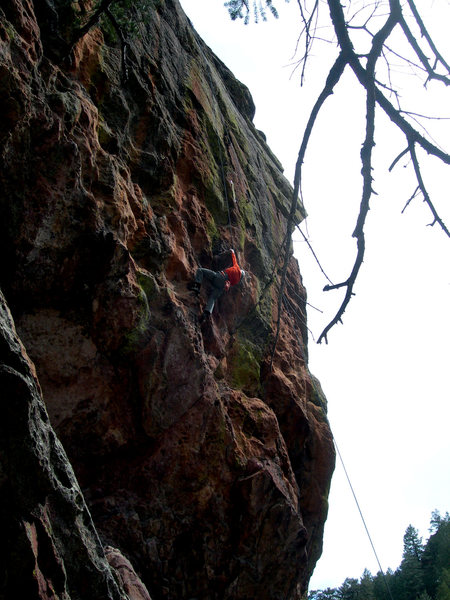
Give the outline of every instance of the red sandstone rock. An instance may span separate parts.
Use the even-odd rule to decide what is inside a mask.
[[[122,586],[127,595],[129,600],[151,600],[150,595],[140,579],[136,574],[130,562],[122,554],[118,549],[109,546],[105,548],[105,555],[110,565],[118,575]]]
[[[47,600],[59,598],[95,598],[107,600],[127,600],[127,596],[116,582],[109,567],[81,492],[67,457],[51,426],[41,395],[33,366],[18,338],[4,298],[0,292],[0,382],[2,409],[0,424],[0,528],[2,532],[0,548],[0,597]]]
[[[292,191],[278,163],[250,121],[254,109],[249,92],[197,37],[175,0],[158,7],[132,43],[128,80],[124,82],[120,70],[120,48],[105,43],[101,30],[95,27],[76,46],[69,62],[63,55],[76,22],[67,3],[55,0],[32,3],[9,0],[0,25],[0,108],[7,117],[0,126],[0,147],[4,166],[0,174],[0,250],[5,264],[0,280],[24,345],[35,364],[50,419],[69,456],[102,541],[123,552],[154,599],[300,600],[320,552],[328,489],[334,462],[331,434],[318,399],[319,385],[308,371],[305,296],[296,261],[292,259],[288,270],[287,305],[271,369],[271,350],[276,318],[277,286],[269,283],[284,235]],[[232,245],[250,276],[219,299],[210,325],[200,325],[198,318],[206,299],[205,289],[197,301],[185,287],[199,265],[223,270]],[[32,521],[25,521],[30,547],[35,548],[36,532]],[[233,180],[238,202],[232,204],[228,180]]]

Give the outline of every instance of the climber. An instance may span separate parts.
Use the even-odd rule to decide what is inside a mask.
[[[245,275],[245,271],[239,267],[234,250],[231,249],[232,266],[222,271],[214,271],[204,268],[199,268],[196,273],[195,277],[195,281],[189,283],[188,288],[198,296],[203,279],[206,278],[210,283],[212,287],[208,300],[200,320],[202,322],[206,319],[210,318],[214,307],[215,301],[221,296],[224,291],[228,291],[230,287],[238,284]]]

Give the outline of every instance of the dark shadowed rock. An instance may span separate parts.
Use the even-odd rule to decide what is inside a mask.
[[[126,600],[127,596],[116,582],[107,561],[71,466],[64,451],[51,426],[32,364],[18,338],[4,298],[0,292],[0,381],[2,418],[0,422],[0,529],[2,533],[0,549],[0,598],[43,598],[89,598]]]
[[[129,600],[151,600],[150,595],[140,579],[136,574],[130,562],[118,549],[107,546],[105,549],[105,554],[109,564],[118,575],[120,582],[127,595]]]

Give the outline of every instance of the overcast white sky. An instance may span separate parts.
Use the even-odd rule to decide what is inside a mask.
[[[372,201],[366,228],[366,256],[352,300],[344,316],[344,323],[330,331],[328,344],[316,345],[312,336],[309,342],[311,370],[320,380],[328,400],[330,422],[384,571],[400,565],[405,527],[412,523],[426,539],[432,510],[450,511],[449,358],[450,320],[450,240],[436,227],[426,227],[432,220],[423,202],[416,198],[402,216],[401,211],[415,186],[404,160],[390,176],[386,168],[406,145],[380,114],[375,127],[384,136],[377,141],[374,187],[378,194]],[[293,1],[287,5],[278,0],[280,18],[256,25],[230,21],[221,0],[181,0],[182,6],[204,40],[250,90],[256,105],[255,125],[266,134],[269,145],[285,167],[285,175],[292,181],[301,135],[315,96],[322,86],[335,49],[332,45],[317,45],[307,73],[306,85],[300,89],[298,76],[292,73],[292,62],[299,31],[298,5]],[[308,213],[307,232],[325,270],[335,283],[346,279],[353,264],[357,245],[352,237],[361,195],[359,152],[363,138],[364,105],[350,74],[341,88],[330,98],[314,135],[305,162],[305,203]],[[375,574],[379,569],[342,469],[338,462],[331,488],[329,517],[326,525],[323,555],[312,578],[310,589],[337,587],[348,577],[360,578],[365,567]],[[321,291],[326,282],[301,240],[294,243],[310,303],[324,312],[308,310],[309,327],[315,339],[337,310],[341,296],[339,291],[325,293]],[[445,0],[434,0],[424,18],[437,37],[442,52],[450,59],[450,42],[448,37],[449,3]],[[426,181],[446,223],[450,226],[449,171],[429,169]],[[441,93],[441,104],[432,109],[421,99],[420,86],[406,108],[450,117],[450,92],[436,85],[432,86]],[[449,122],[435,122],[435,135],[450,140]]]

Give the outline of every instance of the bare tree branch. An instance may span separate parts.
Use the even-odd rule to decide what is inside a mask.
[[[313,248],[311,244],[306,236],[297,224],[297,229],[301,234],[304,240],[311,252],[315,260],[321,271],[327,280],[329,281],[332,286],[334,284],[333,283],[325,272]]]
[[[448,229],[442,220],[439,216],[431,200],[426,188],[422,177],[420,168],[416,153],[414,141],[411,140],[409,150],[420,190],[422,193],[424,200],[429,207],[434,217],[434,221],[429,225],[433,226],[437,222],[441,227],[446,234],[450,237],[450,233]]]
[[[450,75],[450,66],[445,60],[437,49],[422,20],[413,0],[407,0],[409,6],[416,21],[419,26],[422,36],[426,39],[438,62],[442,64]]]
[[[403,209],[402,210],[402,215],[412,201],[420,192],[420,188],[418,185],[415,190],[408,200],[407,201]]]
[[[315,0],[312,11],[308,17],[307,17],[303,8],[301,0],[298,0],[298,4],[303,24],[303,29],[299,37],[297,44],[303,35],[305,39],[305,49],[304,54],[301,60],[302,68],[300,84],[303,85],[307,60],[311,50],[312,44],[316,36],[310,32],[315,31],[317,27],[313,26],[313,21],[317,19],[318,7],[318,0]]]
[[[399,161],[404,156],[409,152],[409,146],[399,154],[394,160],[390,166],[388,170],[391,171]]]
[[[399,22],[411,47],[413,48],[424,68],[428,74],[428,79],[435,79],[440,81],[446,85],[446,86],[450,85],[450,79],[447,77],[436,72],[431,66],[425,54],[422,50],[420,46],[417,42],[406,22],[406,21],[402,15]]]
[[[340,54],[331,69],[327,78],[325,86],[314,106],[310,115],[300,149],[296,165],[294,181],[294,189],[292,199],[290,212],[287,225],[285,241],[284,258],[281,274],[281,280],[278,301],[278,308],[276,330],[272,351],[270,366],[272,365],[280,330],[284,289],[288,264],[291,256],[291,237],[296,209],[297,208],[299,191],[301,190],[301,176],[302,166],[307,146],[312,130],[313,126],[318,114],[326,99],[331,95],[336,84],[339,80],[345,68],[346,62],[343,54]]]
[[[364,227],[369,207],[369,202],[373,192],[372,185],[372,151],[374,146],[376,94],[375,75],[376,62],[381,55],[385,41],[389,36],[398,21],[398,15],[392,9],[384,25],[373,38],[371,49],[367,58],[367,66],[365,70],[365,79],[364,86],[366,90],[366,136],[361,151],[363,187],[361,204],[356,226],[353,235],[357,241],[357,253],[351,274],[343,285],[347,288],[344,298],[335,316],[321,333],[318,339],[319,344],[323,339],[327,343],[327,333],[336,324],[342,321],[342,317],[352,296],[355,282],[364,258],[365,250],[365,240]],[[348,53],[352,55],[352,48],[348,47]],[[354,64],[354,56],[349,62]],[[347,35],[343,42],[348,43]]]
[[[363,261],[365,249],[364,226],[369,206],[369,200],[372,193],[372,174],[371,150],[374,143],[374,114],[375,104],[378,104],[404,134],[408,143],[408,149],[397,157],[391,167],[408,151],[411,156],[420,190],[434,217],[433,226],[437,221],[448,236],[448,230],[436,210],[425,188],[415,150],[416,144],[422,147],[427,153],[435,156],[446,164],[450,164],[450,155],[439,148],[418,132],[391,103],[376,85],[375,74],[375,65],[382,52],[388,38],[395,26],[399,25],[427,71],[429,78],[433,77],[447,84],[449,80],[434,73],[417,44],[411,38],[410,31],[405,22],[399,0],[390,0],[390,13],[384,25],[373,37],[371,49],[367,58],[367,66],[364,68],[354,50],[345,21],[341,3],[337,0],[328,0],[331,17],[341,51],[345,56],[347,62],[366,91],[366,137],[361,153],[363,181],[363,192],[357,224],[353,235],[357,240],[357,254],[352,271],[347,280],[339,284],[327,286],[323,289],[328,290],[346,287],[346,294],[335,316],[325,328],[318,339],[318,344],[323,340],[327,341],[327,334],[334,325],[342,321],[342,317],[352,296],[356,278]]]
[[[402,68],[406,66],[411,73],[423,76],[424,84],[433,79],[439,81],[446,86],[450,86],[450,66],[438,50],[415,5],[415,0],[378,0],[358,3],[354,0],[349,0],[344,7],[340,0],[326,0],[339,51],[338,56],[331,67],[324,87],[320,93],[309,116],[302,139],[295,169],[294,192],[284,240],[284,259],[280,271],[276,333],[272,354],[273,359],[280,328],[282,308],[285,304],[284,293],[287,268],[291,253],[290,241],[298,196],[303,199],[302,184],[303,162],[318,115],[329,95],[333,93],[347,65],[352,71],[366,95],[365,137],[361,152],[362,193],[358,216],[353,235],[356,239],[357,249],[356,256],[350,275],[342,282],[334,284],[328,279],[329,284],[324,287],[324,291],[345,288],[345,296],[335,316],[322,332],[318,341],[327,340],[328,331],[337,323],[342,321],[342,317],[354,292],[354,285],[364,258],[365,248],[364,228],[369,209],[369,203],[374,192],[372,185],[372,151],[375,141],[375,114],[378,107],[382,110],[397,130],[405,136],[406,147],[392,162],[389,171],[405,156],[409,155],[418,185],[404,207],[403,212],[420,192],[433,215],[432,225],[438,223],[446,235],[450,237],[448,229],[431,199],[423,179],[417,151],[421,149],[445,165],[450,165],[450,154],[436,144],[424,125],[423,120],[434,118],[411,111],[403,111],[400,100],[400,88],[395,86],[394,59],[400,59]],[[305,64],[314,41],[319,39],[317,15],[319,8],[318,1],[314,0],[314,8],[308,18],[306,8],[306,0],[298,0],[305,39],[304,54],[296,67],[303,65],[301,77],[303,83]],[[355,31],[370,42],[369,53],[357,53],[350,35]],[[376,66],[381,63],[380,58],[384,61],[387,78],[387,85],[376,73]],[[407,49],[398,51],[398,39],[406,41]],[[395,28],[400,36],[388,41]],[[418,28],[422,36],[417,40],[413,32]],[[381,27],[373,34],[374,27],[381,20]]]

